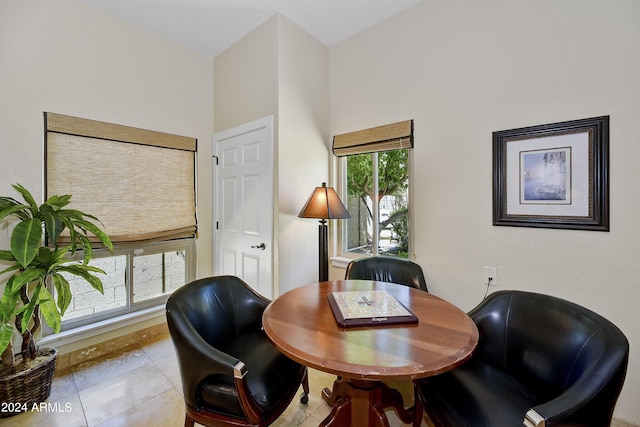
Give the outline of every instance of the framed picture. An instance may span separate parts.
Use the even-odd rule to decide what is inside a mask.
[[[493,132],[493,224],[499,226],[514,226],[609,231],[609,116],[599,117]]]

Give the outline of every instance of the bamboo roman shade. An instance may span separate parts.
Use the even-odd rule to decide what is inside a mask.
[[[334,136],[333,143],[333,153],[338,157],[392,150],[413,148],[413,119],[400,122],[367,129]]]
[[[197,139],[51,113],[45,113],[46,143],[46,196],[72,194],[70,207],[97,216],[104,225],[104,229],[114,243],[120,243],[165,240],[195,236],[196,229],[195,188],[195,155],[197,147]]]

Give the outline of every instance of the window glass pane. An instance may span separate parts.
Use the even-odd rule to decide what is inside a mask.
[[[345,221],[346,232],[347,252],[367,254],[407,257],[409,244],[408,211],[409,204],[408,195],[409,182],[408,163],[408,150],[396,150],[370,154],[357,155],[347,157],[347,207],[352,217],[350,221]],[[373,223],[374,202],[377,203],[378,220]],[[377,189],[374,185],[374,178],[378,176]],[[379,160],[374,164],[375,157]]]
[[[187,257],[186,250],[181,250],[177,251],[165,252],[165,293],[169,294],[186,284],[187,271],[186,258]]]
[[[85,281],[69,274],[64,275],[69,282],[72,294],[72,300],[62,320],[61,330],[67,330],[153,307],[163,304],[171,293],[189,281],[193,280],[195,268],[194,252],[195,244],[194,239],[179,239],[173,241],[150,243],[144,246],[116,247],[113,252],[103,249],[94,251],[94,257],[90,264],[103,270],[108,274],[99,276],[103,283],[104,295],[100,294]],[[54,332],[45,324],[43,328],[43,335],[49,335]],[[50,284],[49,291],[57,298],[54,285]],[[82,260],[81,254],[76,253],[75,259]],[[136,254],[143,251],[145,255]]]
[[[158,297],[166,294],[170,294],[172,291],[185,284],[186,272],[186,266],[185,262],[186,254],[184,250],[179,251],[172,251],[156,254],[137,256],[134,259],[134,284],[133,301],[134,303]]]
[[[372,211],[371,198],[369,193],[373,191],[371,184],[373,170],[372,167],[372,154],[363,154],[346,157],[347,171],[347,209],[351,216],[351,219],[343,222],[346,227],[346,231],[347,251],[358,253],[371,253],[372,235]]]
[[[71,301],[62,319],[65,321],[114,309],[122,308],[127,306],[126,270],[127,266],[126,260],[127,256],[114,256],[106,258],[94,258],[89,265],[100,268],[106,272],[106,275],[98,275],[103,283],[104,295],[92,288],[90,284],[83,279],[67,273],[62,273],[69,283],[72,295]],[[57,295],[54,291],[54,298],[57,299]]]

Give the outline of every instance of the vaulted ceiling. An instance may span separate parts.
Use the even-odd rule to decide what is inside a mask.
[[[304,29],[327,46],[331,47],[368,28],[424,0],[83,0],[93,6],[176,42],[182,45],[211,57],[215,57],[275,14],[279,12]]]

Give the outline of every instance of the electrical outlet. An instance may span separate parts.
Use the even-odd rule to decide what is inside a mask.
[[[483,284],[485,285],[490,284],[488,285],[496,286],[498,285],[497,276],[497,268],[495,267],[486,267],[485,265],[484,270],[484,280]]]

